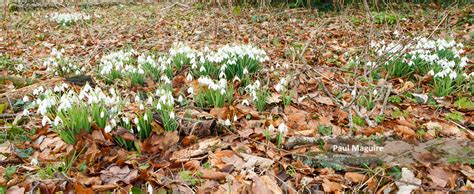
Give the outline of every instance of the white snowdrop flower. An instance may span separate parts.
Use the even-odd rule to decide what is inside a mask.
[[[235,114],[233,119],[235,123],[238,119],[237,115],[236,116]]]
[[[112,131],[112,127],[110,125],[106,125],[104,129],[104,130],[106,133],[110,133]]]
[[[39,86],[39,87],[33,90],[33,95],[37,96],[38,95],[44,92],[44,90],[43,86]]]
[[[449,75],[450,79],[454,79],[457,78],[457,73],[454,71],[452,71]]]
[[[153,194],[153,188],[151,184],[148,184],[147,189],[148,194]]]
[[[115,119],[111,119],[110,121],[110,125],[113,127],[117,126],[117,123]]]
[[[229,126],[231,126],[231,121],[228,119],[226,119],[224,123],[224,125]]]
[[[193,87],[189,87],[187,91],[189,94],[193,95],[194,93]]]
[[[186,77],[187,82],[188,81],[192,81],[193,79],[192,75],[190,74],[189,73]]]
[[[355,87],[351,92],[351,96],[354,97],[357,95],[357,91]]]
[[[175,118],[175,114],[172,110],[170,113],[170,119],[174,119]]]
[[[140,102],[140,98],[138,94],[137,94],[134,99],[135,102]]]
[[[373,62],[370,61],[366,63],[366,66],[371,67],[375,67],[376,64]]]
[[[237,76],[235,76],[233,80],[233,82],[238,81],[240,82],[241,81],[239,77]]]
[[[256,80],[254,84],[255,88],[260,88],[260,84],[261,85],[259,80]]]
[[[278,127],[278,132],[284,134],[285,134],[289,131],[288,130],[287,126],[283,123],[281,123]]]
[[[379,92],[375,89],[374,88],[373,95],[377,95],[378,93]]]
[[[137,131],[140,132],[141,130],[140,126],[137,125]]]
[[[268,131],[269,133],[273,133],[275,130],[275,126],[274,128],[273,124],[270,124],[268,127]]]
[[[139,110],[144,110],[145,108],[143,104],[140,104],[139,106]]]
[[[88,92],[92,90],[92,87],[88,84],[90,83],[86,83],[82,90],[85,92]]]
[[[435,74],[433,70],[431,70],[427,73],[432,76]]]
[[[242,101],[242,105],[249,106],[249,103],[247,99],[245,99]]]
[[[105,116],[105,112],[103,111],[101,111],[100,116],[100,118],[104,118]]]
[[[127,117],[123,117],[122,120],[125,124],[129,124],[130,122],[129,118]]]
[[[43,116],[42,121],[42,126],[46,126],[46,124],[51,123],[51,119],[50,121],[49,117],[45,116]]]
[[[277,92],[280,92],[282,89],[282,85],[279,83],[274,86],[274,87]]]
[[[147,104],[152,105],[153,103],[153,97],[152,96],[148,96],[147,100]]]
[[[23,116],[28,116],[29,114],[29,110],[28,109],[24,109],[22,113]]]
[[[224,72],[222,70],[219,75],[219,78],[226,78],[226,76]]]
[[[284,65],[283,65],[285,69],[288,69],[289,68],[289,64],[288,63],[284,63]]]
[[[143,116],[145,121],[148,121],[148,116],[146,112],[144,115],[145,116]]]
[[[31,163],[30,161],[31,165],[38,166],[39,164],[39,162],[37,158],[32,158]]]
[[[29,102],[30,101],[29,97],[25,95],[22,100],[24,102]]]
[[[58,123],[62,121],[59,116],[56,116],[53,123],[55,125],[53,126],[57,126],[60,124]]]
[[[199,71],[202,72],[206,71],[205,67],[203,66],[201,66]]]
[[[176,100],[180,103],[182,103],[184,99],[183,99],[182,95],[179,95],[178,99]]]
[[[162,108],[161,103],[157,103],[156,108],[158,109],[156,110],[161,110]]]
[[[395,30],[393,33],[393,34],[395,37],[399,37],[400,34],[398,30]]]
[[[138,117],[135,117],[134,119],[134,123],[137,124],[139,123],[139,121]]]
[[[244,68],[243,73],[245,75],[247,75],[249,73],[247,69],[248,68]]]

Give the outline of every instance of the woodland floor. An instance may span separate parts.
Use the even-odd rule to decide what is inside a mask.
[[[422,81],[394,78],[375,84],[389,89],[390,102],[383,99],[375,101],[374,113],[359,107],[360,115],[385,115],[381,117],[368,117],[376,123],[370,127],[362,117],[354,122],[351,130],[348,111],[342,109],[337,100],[350,102],[351,91],[346,88],[354,84],[353,78],[361,73],[347,67],[350,61],[357,56],[361,57],[370,40],[391,40],[396,32],[406,36],[450,37],[465,45],[466,55],[469,59],[468,73],[472,71],[473,5],[447,9],[431,5],[407,5],[397,9],[375,12],[389,14],[392,19],[371,22],[363,8],[347,8],[341,12],[319,12],[315,10],[239,7],[234,9],[200,6],[185,7],[178,5],[170,7],[166,3],[82,8],[67,8],[9,12],[2,16],[0,34],[0,125],[0,192],[20,193],[32,190],[40,190],[44,193],[63,190],[89,193],[101,191],[113,191],[123,193],[145,191],[150,187],[156,192],[205,193],[298,193],[354,191],[368,192],[425,191],[474,191],[474,115],[472,93],[460,92],[441,99],[430,96],[429,85]],[[258,112],[254,106],[244,106],[241,102],[246,96],[234,95],[234,102],[222,108],[203,109],[192,106],[175,109],[179,118],[190,112],[194,119],[190,121],[180,120],[179,132],[165,132],[162,127],[154,128],[152,137],[145,142],[138,142],[142,148],[141,152],[127,150],[115,144],[111,136],[102,129],[95,129],[89,134],[83,134],[75,145],[67,144],[47,125],[43,128],[40,116],[21,117],[22,98],[40,85],[50,88],[59,83],[66,82],[74,86],[70,80],[48,74],[42,64],[53,48],[65,48],[67,55],[81,66],[91,70],[87,73],[100,87],[109,88],[96,77],[94,69],[102,55],[119,48],[132,48],[138,51],[167,52],[175,42],[184,42],[194,48],[208,47],[212,49],[230,43],[248,43],[266,51],[270,59],[258,76],[272,87],[284,76],[289,77],[289,86],[296,91],[289,106],[283,106],[277,93],[272,89],[266,111]],[[75,10],[96,16],[90,21],[66,27],[60,26],[44,17],[53,12],[67,12]],[[289,128],[280,145],[265,138],[264,131],[270,122],[276,127],[283,121]],[[333,146],[368,145],[385,149],[366,153],[334,151]],[[216,131],[216,119],[226,117],[230,111],[238,117],[231,127]],[[146,87],[115,86],[127,91],[133,96],[140,90],[155,91],[154,84],[148,82]],[[182,88],[185,74],[178,73],[172,83]],[[26,64],[27,70],[19,72],[15,70],[15,65]],[[459,99],[467,100],[467,105],[460,105]],[[360,89],[368,86],[363,83],[357,83]],[[131,112],[139,111],[136,106]]]

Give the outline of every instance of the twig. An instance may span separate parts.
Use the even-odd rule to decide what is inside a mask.
[[[0,119],[9,119],[14,118],[18,115],[16,114],[0,114]]]
[[[379,114],[379,115],[383,115],[385,111],[386,106],[388,101],[388,99],[390,95],[392,90],[392,86],[390,84],[387,88],[387,89],[384,99],[381,110]]]

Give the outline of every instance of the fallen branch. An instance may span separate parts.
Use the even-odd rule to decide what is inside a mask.
[[[46,88],[50,88],[55,86],[56,84],[61,82],[65,80],[62,78],[52,78],[54,79],[49,79],[44,81],[14,90],[4,93],[0,94],[0,103],[2,103],[9,102],[9,98],[10,99],[14,100],[19,99],[26,95],[30,95],[33,91],[35,89],[40,86],[42,86]]]
[[[9,119],[14,118],[18,115],[16,114],[0,114],[0,119]]]
[[[285,146],[287,149],[291,149],[296,146],[301,145],[318,144],[319,142],[324,141],[322,138],[308,137],[290,137],[287,142]]]

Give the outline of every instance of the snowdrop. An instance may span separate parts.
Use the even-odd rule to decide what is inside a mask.
[[[42,126],[47,126],[45,125],[51,123],[51,121],[48,116],[43,116],[42,121]]]
[[[137,124],[139,123],[139,121],[137,117],[134,118],[134,123]]]
[[[420,75],[428,75],[433,76],[433,87],[435,95],[440,96],[448,95],[462,84],[466,76],[460,76],[465,73],[468,59],[466,57],[460,56],[464,53],[463,49],[464,44],[456,43],[454,40],[438,39],[431,40],[424,37],[416,37],[414,44],[403,45],[395,43],[390,43],[386,44],[385,42],[371,43],[371,47],[375,49],[375,52],[379,55],[383,55],[387,54],[393,58],[383,66],[392,77],[402,77],[411,75],[413,73],[417,73]],[[394,57],[396,52],[406,53],[399,57]]]
[[[63,76],[71,74],[75,74],[77,75],[81,73],[81,68],[80,68],[76,65],[72,63],[71,62],[69,58],[63,55],[65,51],[62,48],[60,52],[55,48],[53,48],[51,52],[49,57],[43,62],[43,66],[47,67],[46,71],[51,74],[57,76]]]
[[[28,109],[24,109],[22,113],[23,116],[29,116],[30,113]]]
[[[182,103],[184,100],[182,96],[183,95],[179,95],[178,99],[176,100],[180,103]]]
[[[21,73],[25,71],[26,70],[26,66],[23,64],[19,64],[15,65],[14,69],[15,69],[17,73]]]
[[[285,135],[287,134],[288,130],[287,126],[283,123],[282,123],[278,126],[277,133],[278,131],[277,136],[277,144],[279,147],[282,143]]]
[[[104,129],[104,130],[106,133],[110,133],[112,131],[112,127],[110,125],[106,125]]]
[[[40,86],[34,89],[32,94],[35,96],[36,96],[44,92],[44,90],[43,86]]]
[[[267,87],[261,87],[261,84],[259,80],[256,80],[254,83],[249,85],[245,88],[249,93],[252,98],[252,100],[255,104],[257,108],[257,110],[261,112],[262,111],[265,109],[267,101],[269,96],[269,91],[268,93]],[[246,103],[248,104],[248,100]]]
[[[191,80],[192,82],[193,78],[191,74],[189,74],[186,76],[186,80],[190,82]]]
[[[71,25],[72,24],[80,20],[90,20],[91,18],[92,17],[86,14],[77,12],[73,12],[71,13],[54,13],[50,15],[49,16],[50,20],[53,21],[54,21],[63,26]]]
[[[273,124],[271,124],[269,125],[267,130],[271,133],[273,133],[275,130],[275,126],[274,128]]]
[[[228,119],[227,118],[224,122],[224,125],[228,127],[231,126],[231,121]]]
[[[194,90],[193,87],[189,87],[187,90],[188,93],[192,95],[194,94]]]
[[[288,130],[287,126],[283,123],[281,123],[278,127],[278,132],[284,134],[285,134],[289,131]]]

